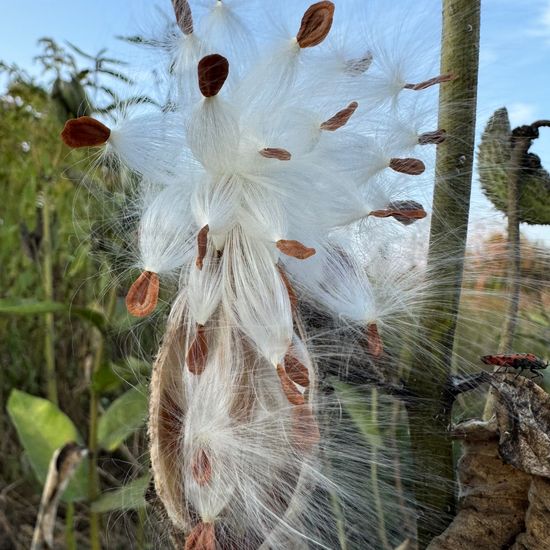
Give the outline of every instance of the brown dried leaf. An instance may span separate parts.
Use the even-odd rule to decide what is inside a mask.
[[[61,134],[63,142],[69,147],[74,148],[101,146],[107,142],[111,134],[111,130],[102,123],[95,119],[87,116],[83,116],[76,119],[71,119],[66,122]]]
[[[412,158],[392,158],[389,167],[395,171],[401,173],[409,175],[421,175],[425,170],[425,164],[421,160]]]
[[[358,107],[358,102],[352,102],[344,109],[340,111],[330,119],[321,124],[321,129],[327,131],[335,131],[345,126],[355,112]]]
[[[443,534],[435,538],[428,546],[428,550],[495,550],[508,547],[524,529],[524,518],[528,503],[527,495],[531,479],[530,476],[504,463],[499,455],[498,444],[498,436],[495,425],[476,421],[471,421],[460,425],[454,431],[455,435],[463,440],[464,452],[458,463],[459,491],[459,510],[451,525]]]
[[[335,6],[331,1],[321,1],[310,6],[306,11],[302,19],[301,26],[296,37],[297,42],[301,48],[307,48],[316,46],[324,41],[331,29],[333,21]]]
[[[305,453],[310,452],[320,439],[320,433],[318,424],[310,407],[306,406],[297,406],[292,408],[292,443],[295,448]]]
[[[298,241],[294,240],[279,240],[276,244],[277,248],[284,254],[288,256],[293,257],[300,260],[304,260],[309,258],[316,254],[316,250],[313,248],[309,248],[304,245]]]
[[[215,526],[211,523],[201,523],[197,524],[186,539],[184,550],[216,550],[216,545]]]
[[[302,394],[286,373],[286,372],[282,365],[277,365],[277,373],[279,377],[283,391],[289,402],[293,405],[299,406],[304,405],[305,401],[304,397]]]
[[[193,19],[191,9],[188,0],[172,0],[172,2],[176,18],[177,24],[184,34],[189,35],[193,33]]]
[[[197,325],[195,337],[190,347],[186,357],[187,366],[190,372],[195,375],[201,375],[205,370],[208,357],[208,344],[205,327],[202,325]]]
[[[205,225],[199,232],[197,238],[197,243],[198,253],[196,261],[196,266],[199,270],[203,270],[204,259],[207,253],[208,236],[209,230],[209,225]]]
[[[229,74],[229,63],[226,58],[218,54],[213,54],[205,57],[198,63],[198,78],[200,90],[204,97],[208,98],[216,96],[220,91],[224,84]]]
[[[260,151],[260,156],[261,155],[265,158],[272,159],[276,159],[282,161],[290,161],[292,157],[291,153],[285,149],[277,148],[265,148]]]
[[[526,377],[511,374],[500,377],[502,382],[496,385],[497,402],[495,406],[495,411],[500,437],[499,447],[502,458],[509,464],[525,472],[550,479],[550,396],[541,388]]]
[[[417,91],[423,90],[435,85],[451,81],[455,79],[455,76],[452,74],[444,74],[416,84],[405,84],[404,89],[408,89],[412,90]]]
[[[195,481],[199,486],[203,486],[208,484],[212,477],[212,466],[211,461],[207,453],[204,449],[200,449],[196,453],[191,466],[192,474]]]
[[[431,144],[438,145],[442,143],[446,140],[447,135],[446,131],[442,129],[443,130],[438,130],[431,132],[427,132],[420,135],[418,141],[419,145],[429,145]]]
[[[154,311],[158,303],[159,289],[159,276],[155,273],[148,271],[144,271],[132,285],[126,297],[126,306],[130,314],[139,318],[147,316]]]

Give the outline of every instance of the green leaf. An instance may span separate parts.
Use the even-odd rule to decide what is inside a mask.
[[[67,305],[59,302],[47,301],[41,301],[18,299],[5,299],[0,301],[0,315],[4,314],[9,315],[33,315],[53,313],[61,313],[71,315],[75,315],[89,322],[101,331],[105,331],[107,323],[103,314],[95,310],[84,307]]]
[[[351,418],[365,439],[371,446],[376,448],[382,445],[383,439],[377,422],[373,420],[370,409],[366,405],[366,401],[361,391],[350,385],[335,380],[332,383],[337,395],[341,400],[344,408]]]
[[[101,417],[98,424],[98,437],[99,445],[104,449],[108,451],[115,451],[130,435],[143,426],[147,415],[147,397],[143,388],[132,388],[114,401]]]
[[[91,506],[92,511],[98,513],[103,513],[115,511],[125,511],[146,508],[145,494],[151,479],[150,473],[145,476],[138,478],[124,486],[120,488],[106,492],[93,502]]]
[[[102,394],[113,391],[119,388],[122,383],[122,379],[115,371],[115,365],[108,363],[104,363],[92,374],[92,386],[95,392],[99,394]]]
[[[39,481],[44,484],[47,475],[49,463],[55,450],[72,441],[82,443],[82,439],[72,421],[50,401],[13,389],[7,402],[7,411],[16,429],[22,445],[29,459],[31,465]],[[67,502],[72,502],[85,499],[88,493],[85,460],[77,470],[62,498]]]

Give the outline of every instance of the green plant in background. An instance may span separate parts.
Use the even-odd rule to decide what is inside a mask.
[[[120,63],[101,54],[91,57],[74,46],[64,49],[50,39],[42,39],[43,54],[38,57],[48,82],[38,83],[16,67],[1,65],[9,81],[7,93],[0,98],[0,180],[5,190],[4,203],[11,206],[0,209],[1,271],[0,329],[6,336],[0,344],[1,370],[0,395],[4,400],[12,387],[6,407],[35,476],[43,484],[49,459],[55,450],[69,441],[83,441],[85,431],[90,457],[86,464],[81,465],[66,493],[67,547],[76,547],[73,528],[74,503],[85,500],[90,503],[90,541],[93,548],[100,548],[100,514],[116,506],[118,489],[125,507],[143,507],[143,492],[128,502],[128,490],[119,487],[129,475],[133,477],[147,471],[147,460],[124,444],[131,437],[141,442],[146,409],[143,362],[129,357],[128,330],[132,329],[118,293],[117,279],[133,231],[132,218],[118,237],[105,222],[131,200],[131,189],[119,194],[120,175],[109,166],[83,155],[69,158],[58,136],[66,118],[100,111],[107,114],[121,101],[119,89],[130,81],[117,73]],[[20,453],[8,451],[14,440],[2,437],[1,477],[14,480],[24,472],[13,458]],[[128,465],[112,474],[102,465],[101,454],[119,455]],[[140,344],[141,353],[148,359],[156,343],[145,335]],[[9,434],[12,428],[1,420],[0,435]],[[92,65],[82,70],[76,55]],[[110,491],[101,496],[100,478]],[[105,85],[107,76],[114,85]],[[34,396],[45,394],[49,399]]]

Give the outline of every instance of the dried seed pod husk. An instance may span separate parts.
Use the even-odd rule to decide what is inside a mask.
[[[367,329],[366,333],[367,343],[367,349],[371,356],[378,358],[382,356],[384,349],[383,343],[376,323],[369,323]]]
[[[104,145],[108,140],[111,134],[111,130],[101,122],[89,116],[83,116],[66,122],[61,135],[63,142],[68,146],[72,148],[91,147]]]
[[[198,63],[198,78],[200,91],[204,97],[209,98],[216,96],[222,88],[229,74],[229,63],[226,58],[218,54],[213,54],[205,57]]]
[[[358,107],[358,102],[352,102],[344,109],[340,111],[328,120],[321,124],[321,129],[327,131],[335,131],[345,126],[353,115]]]
[[[281,365],[277,365],[277,373],[281,382],[281,385],[284,393],[289,402],[293,405],[299,406],[304,405],[305,401],[304,397],[300,391],[288,376],[283,366]]]
[[[158,274],[148,271],[144,271],[132,285],[126,297],[126,306],[130,314],[139,318],[144,317],[152,313],[156,308],[158,301],[160,283]]]
[[[284,364],[286,373],[291,380],[293,382],[305,388],[309,387],[310,383],[309,374],[308,369],[289,351],[286,355],[284,360]]]
[[[431,144],[438,145],[442,143],[446,140],[447,135],[445,130],[441,129],[442,130],[438,130],[431,132],[427,132],[419,135],[418,142],[421,145],[429,145]]]
[[[216,550],[216,541],[215,528],[214,524],[201,522],[194,527],[190,534],[186,538],[184,550]]]
[[[423,174],[425,171],[425,164],[421,160],[413,158],[392,158],[390,161],[389,167],[395,171],[403,174],[410,175],[414,175],[414,176]]]
[[[197,243],[198,253],[196,261],[196,266],[199,270],[203,270],[204,259],[207,253],[208,236],[209,230],[209,226],[205,225],[199,232],[197,238]]]
[[[312,411],[309,406],[297,406],[292,408],[291,414],[292,416],[292,443],[295,448],[305,453],[310,452],[319,443],[320,437],[320,432],[318,424]]]
[[[291,153],[285,149],[277,148],[265,148],[260,151],[260,155],[261,155],[265,158],[272,159],[276,159],[282,161],[290,161],[292,157]]]
[[[409,225],[421,219],[425,218],[427,214],[422,205],[414,201],[396,201],[389,204],[386,209],[373,211],[369,215],[373,217],[382,218],[392,217],[404,225]]]
[[[277,268],[287,291],[289,298],[291,306],[293,312],[296,312],[298,305],[298,300],[297,295],[284,269],[281,265],[278,265]]]
[[[441,83],[449,82],[455,79],[455,76],[452,74],[444,74],[427,80],[416,84],[405,84],[403,89],[409,89],[415,91],[420,91]]]
[[[204,486],[209,483],[212,477],[212,466],[210,458],[205,449],[199,449],[196,453],[192,463],[191,469],[194,480],[200,486]]]
[[[177,23],[179,27],[184,34],[189,35],[193,33],[193,21],[192,12],[188,0],[172,0],[172,2],[176,18]]]
[[[186,358],[186,363],[190,372],[195,375],[201,375],[205,370],[208,357],[208,344],[205,326],[197,324],[195,336],[189,348]]]
[[[298,241],[294,240],[279,240],[276,244],[277,248],[284,254],[291,257],[301,260],[307,259],[316,254],[316,249],[307,247]]]
[[[331,1],[321,1],[310,6],[306,11],[302,19],[301,26],[296,37],[297,42],[301,48],[307,48],[316,46],[324,41],[331,29],[333,21],[335,6]]]

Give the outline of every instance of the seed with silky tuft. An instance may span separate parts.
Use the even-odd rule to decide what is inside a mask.
[[[322,1],[310,6],[306,11],[303,17],[299,31],[296,37],[297,42],[301,48],[307,48],[316,46],[324,41],[331,29],[333,21],[335,6],[331,1]]]
[[[159,276],[155,273],[148,271],[144,271],[132,285],[126,297],[126,305],[130,314],[139,318],[147,316],[154,311],[158,303],[159,287]]]
[[[427,80],[416,84],[405,84],[403,89],[407,89],[415,91],[420,91],[441,83],[449,82],[455,79],[455,76],[452,74],[445,74]]]
[[[305,388],[309,387],[310,384],[309,373],[306,367],[289,351],[286,355],[284,359],[284,364],[286,373],[291,380],[295,383]]]
[[[209,226],[205,225],[199,232],[197,238],[197,242],[198,254],[196,260],[196,266],[199,270],[203,270],[204,261],[207,251],[208,236],[209,230]]]
[[[184,34],[189,35],[193,33],[193,21],[191,9],[188,0],[172,0],[172,2],[176,18],[177,23],[179,27]]]
[[[198,78],[200,91],[204,97],[209,98],[216,96],[222,88],[229,74],[229,63],[226,58],[218,54],[213,54],[202,58],[198,65]]]
[[[277,148],[265,148],[260,151],[260,155],[261,155],[265,158],[272,159],[276,159],[282,161],[290,161],[292,157],[291,153],[285,149]]]
[[[198,485],[202,487],[208,484],[212,477],[212,466],[211,461],[207,453],[204,449],[199,449],[196,453],[191,466],[193,478]]]
[[[335,115],[328,120],[321,124],[321,129],[327,131],[335,131],[345,126],[355,112],[358,107],[358,102],[352,102],[344,109],[340,111]]]
[[[410,200],[408,201],[395,201],[389,204],[386,209],[373,211],[369,215],[373,217],[382,218],[392,217],[404,225],[409,225],[418,220],[424,219],[427,215],[427,214],[422,205],[415,201]]]
[[[187,367],[192,374],[197,375],[201,375],[205,370],[208,357],[208,343],[206,335],[206,330],[204,325],[197,324],[196,329],[195,336],[189,348],[186,358]]]
[[[201,522],[196,525],[186,538],[184,550],[216,550],[217,545],[216,542],[215,528],[214,524]]]
[[[279,377],[283,391],[288,401],[293,405],[299,406],[305,403],[304,397],[300,391],[292,381],[287,374],[285,369],[280,363],[277,367],[277,373]]]
[[[403,174],[410,175],[421,175],[425,170],[425,164],[421,160],[412,158],[394,158],[390,160],[389,167],[395,171]]]
[[[91,117],[84,116],[66,122],[61,135],[63,142],[68,146],[72,148],[91,147],[104,145],[108,140],[111,134],[111,130],[101,122]]]
[[[384,351],[383,343],[376,323],[369,323],[367,329],[366,333],[367,343],[367,350],[373,357],[377,358],[381,357]]]

